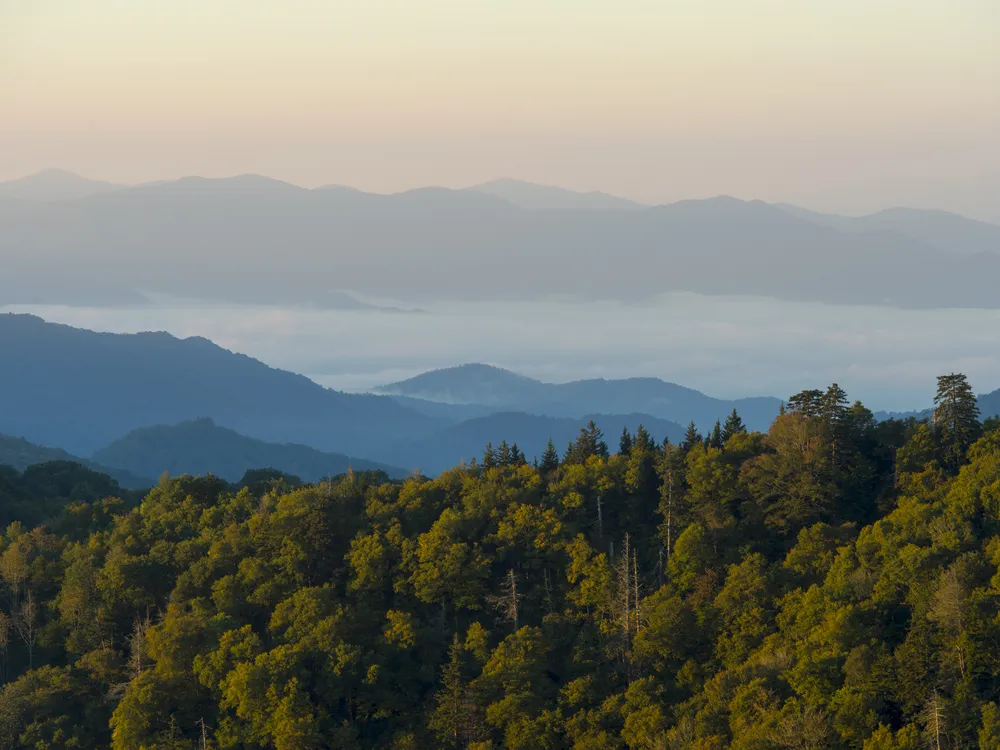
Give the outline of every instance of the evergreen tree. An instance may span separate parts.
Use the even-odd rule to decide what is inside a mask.
[[[727,418],[724,424],[721,437],[724,445],[732,437],[736,434],[746,432],[746,429],[742,420],[738,414],[735,408]]]
[[[820,390],[816,389],[804,390],[790,397],[788,401],[788,407],[790,411],[801,414],[808,417],[820,417],[823,412],[825,397],[824,393]]]
[[[841,424],[846,414],[848,401],[847,394],[837,383],[833,383],[822,396],[819,403],[819,412],[818,416],[824,420],[828,426],[834,429]]]
[[[702,442],[702,437],[698,431],[695,422],[691,420],[686,430],[685,436],[681,445],[682,450],[686,452],[691,450],[696,445]]]
[[[541,462],[539,466],[539,470],[542,476],[546,476],[557,469],[559,466],[559,455],[554,443],[550,437],[541,457]]]
[[[619,441],[619,454],[623,456],[627,456],[631,453],[632,445],[632,437],[627,426],[625,426]]]
[[[719,420],[717,420],[713,428],[709,442],[709,446],[715,448],[720,449],[723,447],[724,443],[722,436],[721,424]]]
[[[498,464],[498,457],[497,452],[493,447],[491,442],[488,442],[484,450],[482,465],[483,469],[490,469],[495,468]]]
[[[464,648],[456,632],[449,650],[449,661],[444,667],[442,675],[441,686],[436,696],[437,706],[430,718],[429,724],[445,747],[456,748],[464,746],[466,724],[468,719],[467,688],[463,673],[463,660]]]
[[[610,455],[606,444],[603,439],[603,433],[593,420],[590,420],[586,426],[582,428],[576,440],[570,445],[565,458],[565,463],[572,463],[583,464],[591,457],[595,456],[607,459]]]
[[[979,436],[982,429],[979,419],[980,414],[976,397],[965,375],[954,373],[938,377],[938,385],[934,403],[933,421],[944,464],[954,470],[961,464],[968,448]]]
[[[510,464],[513,466],[522,466],[527,464],[526,456],[519,448],[516,442],[513,442],[510,448]]]
[[[501,443],[497,450],[496,461],[499,466],[510,466],[512,462],[510,448],[505,439]]]

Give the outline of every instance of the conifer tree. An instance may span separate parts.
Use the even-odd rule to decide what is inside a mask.
[[[463,657],[464,649],[458,634],[455,633],[449,651],[449,660],[443,669],[441,687],[436,696],[437,706],[428,723],[446,747],[457,748],[463,744],[467,705],[466,696],[467,688],[463,673]]]
[[[619,441],[619,455],[627,456],[631,453],[632,445],[632,437],[627,426],[625,426]]]
[[[819,417],[823,414],[824,394],[821,390],[815,389],[804,390],[790,397],[788,401],[788,408],[793,412],[801,414],[808,417]]]
[[[550,437],[542,454],[539,469],[540,473],[544,476],[559,468],[559,455],[554,443]]]
[[[695,423],[692,419],[687,427],[684,439],[681,445],[682,450],[686,452],[691,450],[696,445],[702,442],[702,437],[698,431]]]
[[[496,467],[498,462],[497,459],[497,452],[493,447],[491,442],[488,442],[484,450],[482,465],[483,469],[491,469]]]
[[[735,408],[727,418],[722,429],[722,433],[721,437],[724,445],[730,438],[739,433],[746,432],[746,429],[742,420],[738,414]]]
[[[964,374],[953,373],[939,377],[933,416],[933,421],[944,463],[955,471],[961,463],[968,448],[980,435],[982,427],[979,421],[980,414],[977,401],[971,386]]]
[[[722,438],[721,424],[719,420],[717,420],[713,428],[709,442],[711,447],[719,449],[723,447],[724,442]]]

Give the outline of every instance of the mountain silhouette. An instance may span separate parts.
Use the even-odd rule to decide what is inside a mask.
[[[351,289],[363,295],[397,298],[417,305],[426,300],[514,300],[569,296],[576,299],[633,301],[672,291],[727,295],[756,295],[788,300],[909,307],[999,307],[1000,253],[988,252],[992,226],[951,217],[965,229],[948,231],[955,241],[943,249],[939,230],[902,227],[835,227],[824,217],[805,217],[763,202],[724,197],[625,210],[523,208],[485,191],[424,188],[386,196],[341,189],[310,190],[260,176],[246,175],[227,179],[192,178],[55,202],[0,199],[0,260],[6,273],[0,283],[0,302],[15,293],[58,303],[67,289],[133,290],[225,302],[307,304],[334,289]]]
[[[643,414],[685,425],[692,420],[704,431],[736,409],[750,429],[766,429],[779,411],[781,399],[764,397],[729,400],[712,398],[698,391],[654,378],[631,378],[615,380],[591,379],[559,384],[544,383],[500,368],[481,364],[468,364],[460,366],[432,371],[407,380],[378,387],[374,392],[406,398],[405,404],[417,409],[414,399],[438,403],[515,411],[548,416],[580,418],[587,414]]]
[[[0,314],[0,348],[11,365],[0,368],[0,432],[86,456],[136,428],[208,417],[249,437],[276,443],[299,442],[322,450],[356,455],[390,439],[426,434],[442,424],[381,396],[345,394],[322,387],[303,376],[273,368],[251,358],[224,349],[203,338],[179,339],[166,333],[115,334],[99,333],[46,322],[32,315]]]
[[[391,477],[401,478],[406,472],[398,468],[341,454],[322,452],[304,445],[269,443],[244,436],[214,423],[211,419],[203,418],[173,425],[148,427],[135,430],[95,453],[93,459],[101,464],[147,476],[159,476],[165,471],[174,476],[185,474],[198,475],[210,473],[235,483],[250,469],[274,469],[310,482],[337,475],[352,469],[358,471],[383,471]]]

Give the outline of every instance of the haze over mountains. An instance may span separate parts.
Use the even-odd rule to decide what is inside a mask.
[[[1000,307],[1000,228],[942,212],[900,210],[853,220],[725,197],[648,207],[601,194],[584,194],[504,180],[464,190],[425,188],[392,195],[376,195],[345,188],[309,190],[259,176],[248,175],[226,179],[192,178],[122,189],[102,183],[86,194],[86,185],[63,176],[46,192],[41,177],[0,186],[0,261],[6,270],[0,282],[0,302],[141,303],[144,292],[220,301],[314,304],[337,288],[413,301],[444,299],[534,299],[565,294],[581,300],[634,300],[679,290],[711,294],[752,294],[783,299],[909,307]]]
[[[691,419],[704,433],[735,408],[752,429],[765,429],[779,409],[779,398],[715,399],[694,390],[651,378],[546,383],[479,363],[440,370],[376,389],[385,395],[350,394],[327,389],[303,377],[226,350],[203,338],[178,339],[166,333],[106,334],[49,323],[33,315],[0,315],[0,346],[7,364],[0,371],[0,437],[0,462],[19,467],[50,460],[74,460],[114,476],[125,486],[135,486],[163,472],[211,472],[235,481],[249,468],[275,468],[310,480],[352,469],[382,469],[394,477],[416,469],[429,475],[480,456],[486,443],[515,442],[530,460],[540,454],[551,437],[560,451],[593,418],[613,445],[624,427],[634,432],[640,423],[658,439],[680,440]],[[1000,413],[999,391],[979,397],[984,417]]]

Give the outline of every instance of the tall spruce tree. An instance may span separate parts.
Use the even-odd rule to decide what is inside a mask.
[[[625,426],[619,441],[619,455],[627,456],[631,453],[632,445],[632,437],[627,426]]]
[[[696,445],[702,442],[702,437],[698,431],[695,423],[693,420],[689,422],[681,447],[684,452],[688,452]]]
[[[730,438],[739,433],[746,432],[745,426],[735,407],[727,418],[723,426],[721,435],[723,444],[727,442]]]
[[[968,448],[981,434],[982,428],[979,419],[980,413],[976,397],[965,375],[953,373],[939,377],[937,391],[934,402],[933,422],[944,464],[956,471],[961,464]]]
[[[554,443],[550,437],[541,456],[541,462],[539,466],[540,473],[544,476],[559,468],[559,455]]]
[[[721,422],[717,420],[713,428],[709,441],[710,447],[720,449],[724,446],[724,441],[722,437]]]

